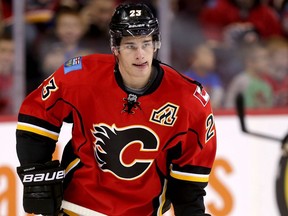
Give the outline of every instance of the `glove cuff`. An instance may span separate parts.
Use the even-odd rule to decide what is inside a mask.
[[[17,167],[17,172],[24,186],[43,185],[45,185],[54,184],[58,182],[62,182],[65,176],[65,170],[61,167],[60,166],[59,161],[52,161],[45,164],[33,164]]]

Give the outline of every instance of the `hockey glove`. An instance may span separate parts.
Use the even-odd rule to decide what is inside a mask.
[[[23,205],[25,212],[30,213],[48,215],[57,215],[60,209],[63,196],[63,189],[62,184],[65,174],[64,169],[61,168],[58,160],[56,161],[51,161],[44,164],[33,164],[17,167],[17,172],[22,182],[24,187],[23,200]]]

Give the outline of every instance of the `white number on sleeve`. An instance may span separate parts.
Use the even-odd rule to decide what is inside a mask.
[[[207,117],[206,122],[206,130],[205,143],[206,143],[215,135],[214,126],[213,128],[214,124],[214,118],[212,114],[211,114]]]

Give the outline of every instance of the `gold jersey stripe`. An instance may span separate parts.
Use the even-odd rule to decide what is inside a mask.
[[[286,166],[284,180],[284,191],[286,203],[287,208],[288,206],[288,162],[287,160]]]
[[[164,215],[162,214],[164,203],[165,205],[166,198],[165,193],[166,195],[167,185],[167,179],[166,181],[165,179],[164,184],[163,190],[159,198],[160,204],[160,205],[157,212],[159,212],[156,214],[160,216]]]
[[[79,160],[81,159],[77,158],[75,159],[69,164],[65,170],[65,174],[69,173],[76,165],[77,167],[77,164],[81,161]]]
[[[80,216],[80,215],[68,210],[64,209],[63,208],[63,212],[68,215],[71,216]]]
[[[56,141],[58,140],[59,134],[48,130],[37,126],[25,123],[18,122],[17,126],[17,130],[21,130],[30,132],[47,137],[52,139]]]
[[[171,170],[170,174],[173,178],[181,180],[191,181],[196,182],[208,182],[209,178],[209,175],[199,174],[195,174],[187,173]]]

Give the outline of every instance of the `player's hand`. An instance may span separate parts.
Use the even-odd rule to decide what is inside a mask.
[[[44,164],[31,164],[23,166],[17,167],[17,172],[22,182],[24,187],[23,200],[23,205],[25,212],[30,213],[48,215],[57,215],[60,209],[63,196],[63,187],[62,185],[65,174],[64,169],[60,167],[59,160],[55,161],[51,161]]]

